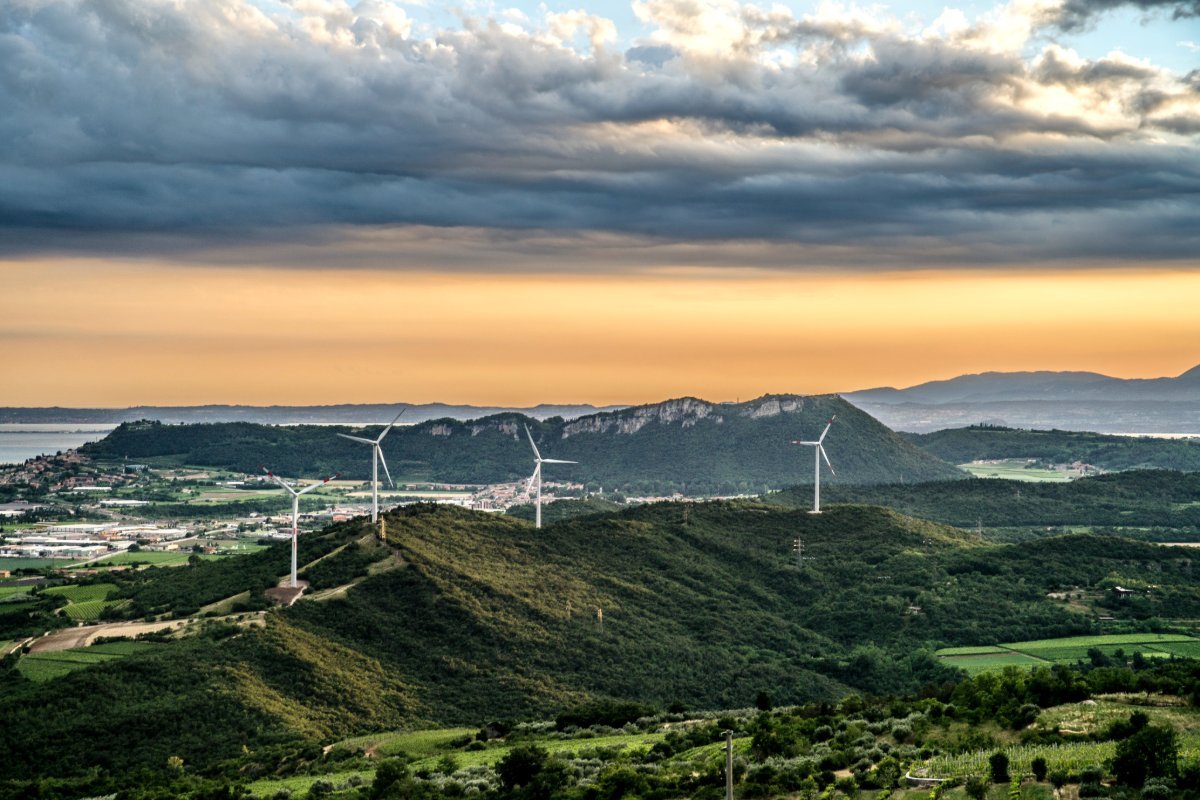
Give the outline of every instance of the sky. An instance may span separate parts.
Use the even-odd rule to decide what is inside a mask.
[[[0,405],[122,406],[139,404],[396,402],[648,402],[687,394],[725,401],[770,392],[825,392],[914,383],[982,370],[1086,369],[1130,378],[1180,374],[1200,358],[1200,0],[1063,0],[754,3],[714,0],[395,3],[382,0],[14,0],[0,5],[0,345],[5,371]]]

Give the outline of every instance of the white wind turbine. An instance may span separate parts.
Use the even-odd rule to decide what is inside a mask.
[[[298,491],[263,466],[263,471],[273,480],[289,492],[292,496],[292,527],[290,587],[295,588],[297,584],[298,518],[300,496],[323,486],[338,476],[336,475],[327,478],[320,482],[308,486]]]
[[[382,464],[390,485],[394,486],[381,449],[381,443],[401,416],[408,409],[404,408],[398,413],[391,423],[387,425],[375,440],[340,433],[336,435],[343,438],[369,445],[373,448],[372,461],[372,514],[371,519],[373,523],[378,522],[378,466]]]
[[[542,465],[547,463],[552,464],[575,464],[579,462],[563,460],[542,458],[532,438],[530,431],[526,424],[525,429],[535,456],[536,465],[534,471],[529,480],[527,492],[532,491],[535,480],[537,487],[536,495],[535,528],[541,528],[541,515]]]
[[[835,414],[829,420],[818,440],[814,441],[792,441],[791,443],[797,445],[813,446],[815,462],[814,483],[814,505],[811,513],[817,514],[821,513],[820,504],[820,464],[823,457],[832,474],[837,475],[823,447],[823,441],[836,418]]]

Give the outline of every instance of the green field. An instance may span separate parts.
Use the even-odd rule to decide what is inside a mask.
[[[1022,774],[1030,772],[1030,764],[1034,758],[1041,757],[1045,759],[1049,770],[1063,770],[1073,774],[1090,765],[1101,763],[1111,758],[1115,750],[1115,742],[1082,742],[1066,744],[1020,746],[1007,748],[1003,751],[1009,757],[1009,774]],[[926,770],[928,775],[940,778],[964,778],[974,775],[987,775],[989,770],[989,758],[995,750],[982,750],[974,752],[934,757],[928,764]]]
[[[0,585],[0,601],[3,601],[5,598],[17,595],[27,594],[35,587],[27,586],[22,586]]]
[[[944,648],[937,651],[937,655],[945,657],[952,656],[969,656],[1008,652],[1005,648],[993,645],[986,645],[984,646],[968,646]]]
[[[1200,658],[1200,642],[1183,642],[1157,643],[1154,645],[1156,649],[1166,653],[1188,658]]]
[[[402,752],[414,757],[428,756],[446,750],[450,742],[465,736],[473,736],[478,729],[472,728],[449,728],[432,730],[405,732],[388,732],[355,737],[338,742],[334,747],[370,751],[382,756],[391,756]]]
[[[192,552],[174,551],[167,552],[153,551],[142,551],[132,553],[126,552],[116,553],[93,563],[97,567],[110,566],[145,564],[156,566],[179,566],[187,563]],[[201,559],[209,560],[222,557],[218,555],[200,555]]]
[[[982,672],[1000,669],[1010,666],[1029,668],[1040,665],[1046,666],[1048,662],[1022,653],[1010,651],[972,655],[941,656],[943,662],[949,666],[966,670],[971,675]]]
[[[452,754],[460,769],[494,765],[516,745],[499,745],[476,751],[458,750],[447,747],[449,742],[465,735],[473,735],[477,729],[454,728],[404,733],[388,733],[358,737],[340,742],[335,746],[370,749],[382,756],[403,753],[415,759],[410,765],[412,770],[432,769],[443,755]],[[640,733],[636,734],[566,739],[537,739],[536,744],[549,752],[563,755],[604,748],[648,748],[665,737],[665,733]],[[254,796],[269,796],[281,789],[286,789],[296,795],[306,792],[316,781],[328,781],[339,787],[354,775],[368,782],[374,777],[374,770],[359,769],[324,775],[307,775],[257,781],[248,786]]]
[[[118,588],[115,584],[109,583],[87,585],[68,585],[52,587],[43,590],[43,593],[65,597],[70,603],[81,603],[106,599],[110,593]]]
[[[964,463],[957,466],[976,477],[1036,482],[1067,482],[1088,474],[1072,468],[1050,469],[1039,467],[1030,467],[1025,459],[1004,459],[986,463]]]
[[[1026,652],[1065,647],[1096,647],[1108,645],[1122,645],[1179,642],[1199,642],[1195,637],[1181,634],[1135,633],[1133,634],[1115,634],[1065,637],[1054,639],[1035,640],[1001,644],[1000,647]]]
[[[128,601],[91,600],[78,603],[72,603],[62,609],[62,613],[69,618],[78,621],[91,621],[99,619],[105,609],[118,607],[126,605]]]
[[[17,671],[29,680],[37,682],[50,680],[91,665],[122,658],[133,653],[152,648],[152,644],[136,642],[119,642],[69,650],[29,654],[21,657],[17,664]]]
[[[63,559],[29,558],[13,557],[7,557],[0,559],[0,569],[14,570],[23,569],[36,569],[55,568],[68,566],[70,562]]]
[[[947,665],[966,670],[970,674],[1011,666],[1028,668],[1049,663],[1072,663],[1089,660],[1089,650],[1096,649],[1109,656],[1114,656],[1119,649],[1127,657],[1138,651],[1146,658],[1168,658],[1172,655],[1183,657],[1200,657],[1200,640],[1186,635],[1145,633],[1141,634],[1118,634],[1068,637],[1053,639],[1025,641],[986,646],[943,648],[934,654]]]

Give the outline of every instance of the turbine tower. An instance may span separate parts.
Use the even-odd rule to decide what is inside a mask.
[[[381,462],[390,485],[394,486],[381,449],[381,443],[401,416],[408,409],[404,408],[398,413],[391,423],[387,425],[375,440],[340,433],[336,434],[343,438],[360,443],[370,445],[372,449],[372,512],[371,519],[374,524],[378,521],[378,468]]]
[[[535,481],[537,486],[536,496],[535,527],[541,529],[541,499],[542,481],[541,470],[543,464],[575,464],[579,462],[546,458],[542,458],[533,440],[527,425],[525,429],[535,456],[535,469],[529,480],[527,492],[532,491]]]
[[[290,586],[294,589],[297,585],[298,518],[300,496],[323,486],[338,476],[336,475],[327,478],[320,482],[306,487],[298,491],[263,466],[263,471],[273,480],[289,492],[292,496],[292,525]]]
[[[814,506],[810,513],[817,514],[821,513],[820,504],[820,464],[823,457],[832,475],[837,475],[823,447],[823,441],[836,418],[835,414],[829,421],[817,441],[792,441],[791,443],[796,445],[813,446],[815,462],[814,483]]]

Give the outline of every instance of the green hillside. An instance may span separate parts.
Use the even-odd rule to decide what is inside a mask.
[[[1075,526],[1122,529],[1122,533],[1165,541],[1186,541],[1200,538],[1200,474],[1167,471],[1132,471],[1079,479],[1068,483],[1030,483],[983,479],[961,481],[855,487],[840,485],[821,488],[824,503],[868,503],[884,506],[919,517],[961,527],[1037,528]],[[766,501],[803,508],[812,506],[812,488],[800,487],[768,495]]]
[[[218,623],[203,633],[35,684],[11,669],[0,673],[0,778],[24,775],[36,764],[57,772],[77,772],[92,764],[116,770],[161,763],[171,754],[201,766],[270,743],[315,742],[389,728],[548,716],[588,698],[621,698],[663,707],[678,702],[692,708],[745,707],[763,690],[778,702],[836,698],[849,691],[909,691],[946,676],[932,654],[934,647],[1092,633],[1095,618],[1047,597],[1049,589],[1078,585],[1102,591],[1116,574],[1122,582],[1151,581],[1164,588],[1129,611],[1137,618],[1200,618],[1200,594],[1192,585],[1190,560],[1174,550],[1103,537],[1061,537],[1019,546],[987,546],[966,533],[873,507],[835,507],[822,516],[745,501],[646,506],[552,524],[538,532],[524,521],[441,506],[412,506],[387,514],[387,531],[398,559],[378,561],[381,549],[356,521],[302,538],[305,562],[324,552],[327,558],[306,569],[323,588],[344,580],[353,586],[234,624]],[[139,573],[117,592],[146,608],[170,615],[234,588],[208,564]],[[236,561],[254,607],[266,573],[283,572],[283,552],[272,549]],[[789,548],[801,535],[808,559],[798,567]]]
[[[512,413],[464,422],[446,419],[393,429],[384,443],[384,454],[397,481],[432,481],[456,483],[491,483],[526,479],[532,470],[532,455],[521,426],[528,424],[545,456],[581,462],[547,469],[547,479],[579,481],[628,492],[751,493],[812,481],[812,450],[789,445],[792,439],[816,437],[832,414],[839,417],[826,443],[838,473],[836,480],[849,483],[878,483],[899,480],[936,480],[963,477],[962,472],[919,449],[837,396],[768,396],[742,404],[715,404],[690,398],[586,416],[567,422],[558,417],[541,422]],[[268,426],[245,423],[177,425],[144,422],[123,424],[102,441],[83,447],[87,454],[101,458],[162,459],[177,463],[255,472],[266,462],[279,474],[313,476],[340,472],[348,478],[368,478],[370,450],[334,435],[352,429],[326,426]]]
[[[1082,462],[1110,471],[1153,468],[1187,471],[1200,471],[1200,440],[1176,440],[1119,436],[1087,432],[1055,430],[1027,430],[993,426],[973,426],[962,428],[948,429],[925,434],[901,434],[909,441],[926,451],[950,463],[961,464],[976,460],[1017,459],[1033,459],[1058,464]]]
[[[589,497],[585,499],[566,499],[542,504],[542,520],[547,524],[581,516],[618,511],[622,508],[621,504],[597,497]],[[534,504],[523,504],[508,508],[505,513],[509,516],[533,522],[536,513]]]

